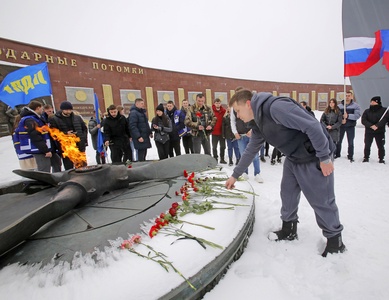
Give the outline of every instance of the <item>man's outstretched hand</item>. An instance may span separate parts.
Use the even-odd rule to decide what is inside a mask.
[[[231,189],[235,188],[235,185],[234,185],[237,179],[231,176],[226,182],[225,185],[227,189]]]

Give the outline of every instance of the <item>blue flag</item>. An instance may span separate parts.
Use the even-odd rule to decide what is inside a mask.
[[[98,129],[97,142],[97,151],[100,153],[104,153],[104,156],[106,156],[106,154],[103,144],[104,146],[104,139],[100,128]],[[99,125],[101,122],[100,123],[99,109],[99,104],[98,99],[96,93],[95,94],[95,107],[96,121]]]
[[[48,70],[48,66],[46,62],[39,64],[25,67],[10,73],[4,78],[0,86],[0,100],[11,107],[15,107],[16,105],[27,104],[33,99],[44,96],[48,96],[52,94],[51,84]]]

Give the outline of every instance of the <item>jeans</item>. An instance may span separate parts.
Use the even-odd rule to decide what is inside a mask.
[[[345,133],[347,133],[348,147],[348,159],[353,158],[354,152],[354,146],[355,130],[355,126],[347,127],[341,126],[340,129],[340,134],[339,141],[336,145],[336,156],[340,158],[341,154],[342,143]]]
[[[133,161],[138,161],[138,151],[139,150],[135,149],[133,141],[131,139],[130,144],[130,145],[132,153]]]
[[[238,140],[234,139],[226,139],[227,142],[228,154],[229,159],[232,159],[233,153],[234,151],[236,159],[240,159],[240,153],[238,144]]]
[[[241,154],[242,155],[250,140],[250,138],[245,135],[241,135],[241,137],[238,141],[239,150]],[[253,160],[254,172],[254,176],[258,174],[260,174],[260,167],[259,156],[257,152]],[[248,169],[246,169],[245,173],[248,174]]]

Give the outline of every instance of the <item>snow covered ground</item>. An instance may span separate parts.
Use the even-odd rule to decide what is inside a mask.
[[[261,174],[265,182],[260,184],[253,181],[253,171],[250,167],[250,182],[260,196],[256,198],[256,222],[248,246],[240,259],[232,265],[223,279],[211,292],[205,295],[205,300],[234,299],[297,299],[301,300],[326,299],[389,299],[389,291],[387,286],[389,275],[388,247],[389,243],[389,220],[387,216],[389,209],[389,157],[387,157],[388,164],[378,164],[377,149],[373,144],[370,163],[362,163],[364,128],[358,123],[355,141],[355,163],[350,163],[346,158],[347,140],[343,142],[342,158],[335,160],[335,178],[337,202],[344,227],[343,238],[348,251],[340,255],[329,255],[326,259],[320,256],[325,246],[325,240],[315,222],[313,211],[303,196],[299,211],[299,240],[291,242],[272,242],[267,239],[268,232],[278,228],[281,224],[279,216],[280,203],[279,188],[282,168],[280,164],[271,166],[268,158],[266,163],[261,163]],[[52,285],[54,273],[41,274],[39,278],[29,277],[27,272],[16,268],[11,271],[0,270],[0,299],[20,299],[21,290],[29,291],[28,295],[30,299],[105,299],[109,297],[117,299],[129,299],[123,273],[118,271],[121,267],[116,263],[101,268],[83,267],[73,279],[69,278],[60,286]],[[1,182],[16,180],[20,177],[10,172],[20,167],[14,153],[10,137],[0,138],[0,155],[2,162]],[[88,146],[88,164],[94,164],[94,151]],[[148,153],[148,159],[155,159],[157,155],[154,148]],[[232,167],[225,166],[226,173],[231,174]],[[102,276],[105,280],[103,286],[99,280]],[[126,258],[122,258],[123,264],[127,263]],[[84,292],[78,292],[82,285]],[[315,112],[319,118],[321,112]],[[91,291],[90,295],[84,290]]]

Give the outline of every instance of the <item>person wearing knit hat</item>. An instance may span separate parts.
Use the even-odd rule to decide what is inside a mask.
[[[381,98],[380,96],[375,96],[371,98],[371,99],[369,108],[365,110],[362,116],[362,123],[365,127],[365,134],[364,141],[365,145],[364,150],[364,157],[363,162],[369,162],[371,149],[371,145],[374,139],[375,139],[378,150],[379,163],[385,163],[384,159],[385,155],[385,139],[386,125],[389,121],[389,114],[386,108],[382,107]]]
[[[157,110],[164,112],[165,111],[164,106],[161,102],[156,108],[156,111],[159,111]]]
[[[375,96],[370,100],[375,102],[379,105],[382,105],[381,101],[381,97],[379,96]]]
[[[54,116],[50,120],[50,126],[59,130],[66,134],[74,134],[81,139],[77,144],[77,146],[80,152],[85,152],[87,144],[87,129],[86,125],[81,116],[74,114],[73,109],[73,105],[68,101],[63,101],[60,105],[60,110],[56,112]],[[68,157],[64,157],[63,154],[64,151],[60,142],[59,141],[57,147],[62,159],[65,170],[68,170],[74,168],[73,162]]]
[[[152,131],[155,131],[154,138],[155,144],[157,148],[158,155],[160,160],[167,159],[169,155],[170,143],[170,139],[169,134],[172,130],[172,124],[169,118],[164,114],[164,108],[163,104],[159,104],[156,109],[156,116],[151,120],[152,127]]]
[[[67,101],[63,101],[60,105],[60,109],[63,110],[73,110],[73,107],[71,102]]]

